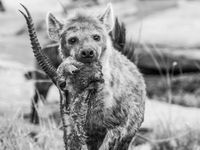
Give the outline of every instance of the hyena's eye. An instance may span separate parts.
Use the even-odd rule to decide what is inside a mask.
[[[95,34],[94,36],[93,34],[93,39],[96,41],[100,41],[101,37],[99,35]]]
[[[68,39],[68,43],[72,45],[78,42],[78,38],[76,37],[72,37]]]

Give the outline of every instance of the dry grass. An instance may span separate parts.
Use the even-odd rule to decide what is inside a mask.
[[[146,76],[145,78],[147,85],[147,90],[148,96],[152,98],[152,99],[156,99],[160,101],[164,101],[168,103],[171,103],[189,107],[200,107],[200,100],[199,102],[200,94],[200,88],[199,84],[200,82],[199,73],[183,74],[176,76],[172,73],[162,74],[162,73],[158,76]],[[200,150],[200,128],[195,129],[190,127],[191,128],[178,129],[174,129],[175,127],[171,124],[167,124],[161,123],[156,129],[152,134],[151,132],[150,138],[143,137],[145,138],[147,143],[150,143],[150,149],[155,150]],[[150,55],[152,58],[158,69],[161,68],[160,63],[151,51],[149,51]],[[148,47],[147,50],[148,52]]]
[[[28,123],[24,121],[22,117],[19,117],[22,115],[9,119],[5,117],[1,117],[0,120],[0,149],[3,150],[59,150],[64,150],[64,146],[62,138],[62,131],[58,129],[53,122],[49,120],[48,122],[43,123],[39,126],[35,126]]]
[[[139,150],[143,150],[143,148],[146,150],[146,146],[148,150],[199,150],[200,148],[200,128],[196,128],[186,127],[181,129],[177,128],[175,130],[175,127],[171,124],[165,122],[165,123],[161,121],[160,123],[152,133],[146,137],[140,135],[139,138],[141,138],[143,140],[143,144],[145,140],[146,142],[146,144],[141,145],[139,149]]]
[[[194,129],[186,128],[183,132],[183,130],[181,131],[177,130],[176,132],[172,131],[169,127],[158,127],[158,131],[157,129],[154,133],[155,142],[153,142],[152,147],[153,150],[199,150],[200,148],[200,129]]]

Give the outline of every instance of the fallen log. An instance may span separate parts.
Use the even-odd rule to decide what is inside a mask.
[[[193,48],[188,48],[169,47],[165,47],[157,45],[143,44],[145,45],[136,45],[136,54],[138,57],[138,64],[137,64],[141,71],[143,73],[147,75],[163,75],[170,74],[177,75],[185,73],[191,73],[200,72],[200,53],[197,47],[196,49]]]

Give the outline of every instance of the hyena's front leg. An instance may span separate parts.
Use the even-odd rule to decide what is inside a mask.
[[[117,132],[120,132],[115,129],[112,130],[109,130],[107,133],[101,146],[99,149],[100,150],[113,150],[115,145],[115,142],[119,140],[120,136],[119,138],[119,133]]]
[[[124,107],[122,106],[126,106],[125,103],[124,104],[120,106],[119,104],[114,107],[111,108],[113,109],[107,109],[107,110],[104,116],[104,120],[105,124],[109,130],[108,131],[102,144],[100,148],[100,150],[128,150],[130,144],[137,130],[141,124],[143,117],[142,115],[139,115],[140,113],[143,109],[139,109],[135,107],[129,103],[129,106],[131,106],[131,110],[129,110],[129,107]]]
[[[127,138],[126,137],[128,136],[122,135],[122,130],[119,126],[119,128],[110,130],[107,134],[102,145],[101,144],[100,150],[128,150],[129,145],[130,141],[127,141]],[[128,144],[126,143],[128,142]]]
[[[135,133],[128,134],[124,134],[123,131],[124,128],[118,127],[120,128],[110,130],[106,135],[106,136],[99,150],[128,150],[130,144],[135,134]]]

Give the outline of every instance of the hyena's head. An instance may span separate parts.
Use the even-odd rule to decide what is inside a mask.
[[[62,57],[65,58],[69,56],[71,56],[77,60],[78,61],[85,63],[90,63],[99,60],[107,50],[110,42],[109,32],[111,31],[114,25],[113,13],[111,4],[108,4],[107,8],[106,8],[105,12],[98,16],[88,15],[81,13],[80,12],[73,16],[67,18],[65,23],[62,23],[55,18],[51,13],[49,13],[47,18],[48,32],[50,38],[60,43],[60,48]]]

